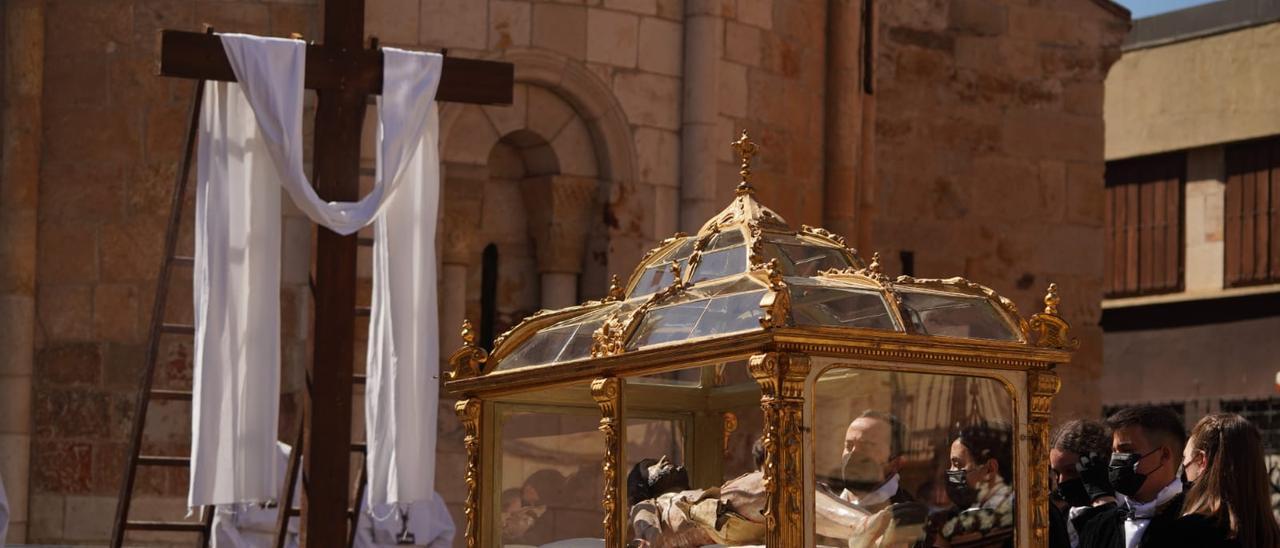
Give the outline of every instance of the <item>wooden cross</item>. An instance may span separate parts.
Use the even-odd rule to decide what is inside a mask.
[[[339,235],[323,227],[319,229],[315,266],[314,355],[307,371],[308,394],[304,405],[303,481],[305,486],[301,515],[302,540],[328,544],[347,539],[354,343],[356,292],[357,237]],[[326,0],[323,5],[325,43],[307,45],[305,87],[317,90],[313,178],[319,196],[326,201],[356,201],[359,197],[358,183],[361,133],[367,97],[382,92],[382,54],[375,43],[368,49],[363,45],[365,0]],[[511,104],[514,72],[512,64],[446,57],[436,100],[484,104]],[[221,81],[236,80],[219,38],[211,34],[166,30],[161,32],[159,75]]]

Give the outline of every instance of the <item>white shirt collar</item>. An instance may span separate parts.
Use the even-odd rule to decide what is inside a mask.
[[[846,489],[842,494],[842,498],[849,501],[858,506],[865,508],[882,504],[890,500],[899,490],[900,478],[899,474],[894,474],[877,489],[864,495],[860,496]]]
[[[1117,494],[1117,498],[1129,509],[1129,520],[1149,520],[1155,515],[1157,508],[1176,497],[1182,490],[1182,485],[1179,478],[1174,478],[1171,482],[1159,491],[1156,497],[1151,501],[1144,503],[1139,502],[1121,494]]]

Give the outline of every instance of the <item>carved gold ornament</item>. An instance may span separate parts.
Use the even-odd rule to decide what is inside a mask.
[[[755,192],[750,183],[750,179],[751,175],[750,166],[752,159],[758,152],[759,148],[757,144],[750,140],[747,130],[743,129],[738,139],[730,143],[731,147],[738,156],[740,160],[740,169],[739,173],[741,178],[736,190],[737,195],[751,194]]]
[[[606,548],[622,548],[624,539],[617,525],[626,521],[626,510],[622,503],[622,477],[620,471],[623,465],[622,404],[622,390],[621,381],[616,377],[600,377],[591,382],[591,394],[601,411],[601,417],[598,429],[605,435],[605,454],[602,461],[603,490],[602,503],[605,516],[602,521],[605,533]]]
[[[763,481],[766,493],[765,514],[768,529],[766,540],[766,546],[802,546],[804,537],[803,522],[804,511],[802,487],[804,483],[803,442],[803,384],[811,368],[809,357],[803,354],[768,352],[750,357],[748,369],[761,388],[761,404],[764,421],[763,447],[765,454]]]
[[[1056,283],[1050,283],[1044,299],[1045,306],[1044,311],[1033,315],[1027,322],[1030,342],[1036,347],[1072,350],[1078,349],[1081,342],[1070,334],[1070,324],[1058,315],[1058,307],[1060,300]]]
[[[482,402],[477,399],[472,398],[456,401],[455,410],[464,429],[464,442],[467,458],[464,480],[467,490],[464,512],[466,519],[465,539],[467,548],[477,548],[482,545],[480,529],[480,502],[481,446],[479,434],[482,410]]]
[[[479,376],[483,371],[483,367],[488,359],[488,352],[476,345],[475,334],[473,327],[469,319],[464,319],[462,324],[461,335],[463,342],[463,346],[448,358],[451,369],[449,376],[450,380],[455,380]]]

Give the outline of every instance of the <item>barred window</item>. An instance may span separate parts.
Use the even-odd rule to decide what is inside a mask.
[[[1223,400],[1220,405],[1220,411],[1239,414],[1252,423],[1260,430],[1265,451],[1272,453],[1280,451],[1280,398],[1271,398],[1230,400]]]
[[[1110,298],[1176,292],[1183,288],[1183,198],[1185,175],[1185,154],[1174,153],[1108,162],[1106,168],[1106,190],[1104,208],[1104,229],[1106,265],[1105,276],[1106,296]]]
[[[1280,136],[1266,139],[1230,145],[1225,150],[1226,193],[1225,208],[1225,284],[1230,287],[1280,282]]]

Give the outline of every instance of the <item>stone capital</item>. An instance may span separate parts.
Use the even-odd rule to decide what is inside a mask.
[[[595,178],[560,175],[526,178],[520,183],[528,218],[529,231],[534,241],[538,268],[541,273],[581,273],[587,234],[599,184]]]

